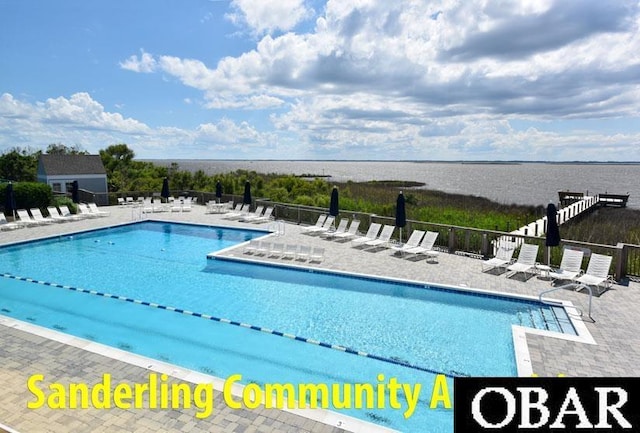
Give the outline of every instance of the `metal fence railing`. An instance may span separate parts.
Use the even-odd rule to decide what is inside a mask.
[[[407,220],[407,225],[403,228],[402,240],[405,241],[413,230],[426,230],[439,232],[435,247],[446,252],[480,258],[492,257],[495,253],[498,242],[507,238],[519,245],[525,242],[539,245],[538,259],[539,263],[549,263],[553,266],[559,266],[564,246],[578,247],[585,251],[583,267],[585,270],[591,253],[607,254],[613,257],[611,269],[611,273],[618,282],[624,278],[640,280],[640,245],[623,244],[611,245],[596,244],[563,239],[558,247],[545,248],[545,238],[532,233],[525,235],[493,230],[480,229],[412,220]],[[275,219],[286,221],[301,225],[313,225],[320,214],[327,213],[329,209],[287,203],[273,202],[267,199],[258,198],[253,200],[253,208],[258,205],[273,206]],[[340,210],[337,220],[341,218],[357,219],[361,222],[358,229],[365,233],[372,222],[394,225],[395,218],[348,210]],[[218,201],[213,192],[189,191],[170,191],[173,196],[181,195],[195,197],[198,204],[205,204],[210,201]],[[103,201],[115,205],[119,197],[147,197],[160,194],[141,191],[108,193]],[[222,194],[221,202],[239,202],[244,198],[240,195]],[[396,230],[394,234],[395,241],[399,241],[400,231]]]
[[[549,248],[545,247],[545,238],[540,236],[522,235],[499,231],[480,229],[412,220],[407,220],[407,224],[403,231],[403,240],[406,240],[412,231],[417,229],[435,231],[439,233],[435,247],[447,252],[481,258],[492,257],[495,253],[497,242],[501,239],[509,238],[519,244],[526,243],[539,245],[537,262],[559,266],[564,246],[581,248],[586,252],[582,269],[586,269],[591,253],[605,254],[613,257],[611,269],[611,273],[618,282],[627,277],[633,279],[640,279],[640,246],[627,244],[607,245],[570,240],[562,240],[558,247]],[[274,214],[276,218],[302,225],[309,225],[314,224],[320,214],[327,213],[328,209],[284,203],[277,203],[266,200],[257,200],[256,203],[273,205],[275,209]],[[341,210],[338,218],[356,218],[361,221],[360,230],[365,233],[372,221],[384,224],[395,224],[395,218],[347,210]],[[397,229],[394,236],[398,241],[399,232]]]

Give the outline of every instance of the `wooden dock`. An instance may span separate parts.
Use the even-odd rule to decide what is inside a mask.
[[[577,192],[562,191],[558,193],[559,195],[559,202],[560,206],[557,212],[557,224],[561,225],[578,216],[585,213],[604,206],[621,207],[626,207],[629,195],[613,194],[608,193],[593,195]],[[547,217],[545,216],[538,220],[530,223],[510,233],[519,235],[538,236],[545,236],[547,228]]]
[[[629,194],[613,194],[605,193],[596,195],[597,201],[596,205],[603,206],[626,207],[629,198]],[[563,208],[577,202],[584,200],[585,194],[580,192],[558,191],[560,207]]]

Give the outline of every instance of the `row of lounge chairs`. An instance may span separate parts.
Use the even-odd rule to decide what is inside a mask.
[[[394,254],[399,254],[403,257],[408,254],[414,257],[420,255],[426,256],[428,260],[437,258],[439,253],[434,250],[435,242],[438,236],[438,232],[414,230],[405,244],[399,244],[391,240],[396,226],[371,223],[365,235],[359,235],[360,220],[354,219],[350,221],[346,218],[341,219],[339,225],[334,229],[335,218],[330,215],[320,215],[314,226],[304,227],[304,234],[318,235],[326,239],[351,241],[352,246],[362,249],[389,248],[393,250]]]
[[[85,204],[81,203],[77,205],[78,207],[78,214],[72,214],[68,206],[62,206],[59,208],[55,206],[50,206],[47,208],[48,216],[44,216],[39,208],[23,209],[16,210],[17,220],[9,222],[4,214],[0,214],[0,230],[8,230],[41,225],[71,221],[76,221],[80,219],[108,216],[109,212],[100,210],[95,203]]]
[[[252,212],[249,211],[249,205],[243,205],[242,203],[238,203],[235,208],[223,216],[224,219],[237,220],[242,222],[259,223],[269,222],[273,219],[272,215],[274,210],[274,206],[266,206],[260,205]]]
[[[152,200],[152,197],[145,197],[141,196],[136,198],[135,200],[133,196],[129,196],[125,197],[118,197],[117,202],[119,206],[141,206],[145,204],[147,200]],[[189,204],[197,202],[197,197],[192,197],[180,196],[176,198],[170,195],[163,204],[177,207],[181,204],[188,202]],[[154,196],[153,200],[157,205],[163,201],[162,197],[158,196]]]
[[[188,212],[192,210],[192,199],[188,197],[181,200],[174,200],[169,203],[163,203],[161,199],[157,198],[152,199],[150,198],[144,198],[142,201],[142,212],[145,213],[168,212]]]
[[[516,262],[512,258],[516,248],[516,244],[512,242],[503,242],[498,249],[495,257],[482,262],[482,271],[494,268],[506,268],[510,273],[509,277],[520,272],[527,274],[534,274],[540,271],[547,272],[548,276],[552,281],[565,280],[574,283],[579,289],[585,285],[594,286],[599,290],[605,290],[609,288],[612,282],[609,272],[613,257],[596,253],[592,253],[585,273],[581,269],[584,256],[584,250],[567,247],[563,250],[563,255],[559,269],[553,269],[541,265],[535,261],[539,250],[538,245],[522,244]]]
[[[247,254],[262,255],[266,257],[273,257],[298,261],[321,262],[324,258],[325,249],[321,247],[312,247],[304,245],[290,244],[279,242],[273,242],[262,240],[250,240],[248,244],[244,247],[243,253]]]

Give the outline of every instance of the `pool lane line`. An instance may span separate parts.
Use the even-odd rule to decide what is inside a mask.
[[[30,278],[17,276],[5,273],[0,275],[6,278],[74,291],[132,303],[182,314],[231,325],[265,333],[326,348],[335,350],[404,367],[437,375],[443,375],[447,377],[453,378],[457,376],[467,376],[461,373],[455,372],[444,373],[432,369],[407,362],[361,351],[347,347],[324,342],[279,331],[253,325],[224,318],[220,318],[206,314],[191,311],[179,308],[135,299],[103,292],[54,283],[37,280]]]

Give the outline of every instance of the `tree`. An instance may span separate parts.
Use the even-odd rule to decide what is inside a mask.
[[[135,155],[133,151],[125,144],[114,144],[99,152],[109,180],[109,191],[127,190],[129,183],[129,173],[133,159]]]
[[[99,152],[106,170],[112,170],[119,167],[127,167],[133,159],[135,155],[134,151],[129,148],[126,144],[114,144]]]
[[[70,147],[60,143],[52,143],[46,149],[45,153],[51,155],[88,155],[89,153],[81,148],[77,145]]]
[[[0,179],[16,181],[35,182],[37,175],[37,167],[40,151],[35,152],[17,147],[11,149],[7,152],[0,156]]]

